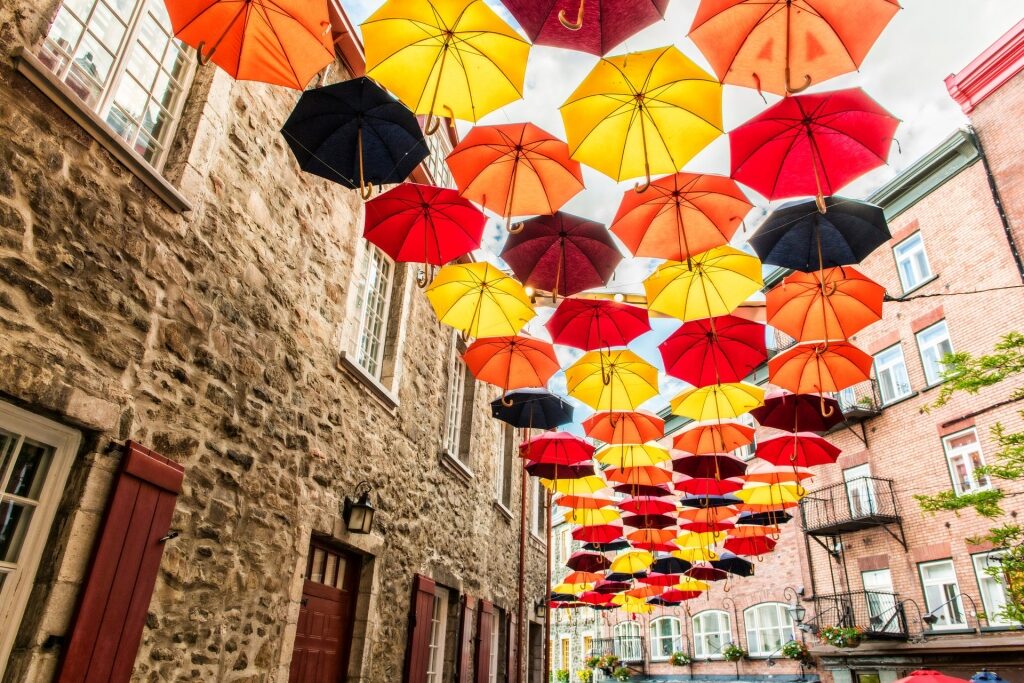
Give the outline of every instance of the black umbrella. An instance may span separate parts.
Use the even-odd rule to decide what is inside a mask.
[[[740,514],[735,523],[738,525],[749,525],[774,526],[787,523],[794,518],[791,515],[783,510],[771,510],[760,512],[745,512]]]
[[[647,576],[647,572],[645,571],[635,573],[615,572],[607,574],[603,579],[607,581],[618,582],[625,582],[630,581],[636,578],[642,578]]]
[[[572,422],[573,416],[573,407],[561,398],[542,389],[520,389],[509,393],[491,402],[492,416],[515,427],[548,430]]]
[[[754,564],[730,552],[724,552],[719,555],[717,559],[710,562],[711,566],[735,575],[744,577],[753,575],[754,571]]]
[[[359,189],[365,198],[369,197],[373,185],[400,183],[428,156],[429,150],[416,117],[407,107],[368,78],[363,77],[303,92],[281,131],[304,171],[317,175],[352,189]]]
[[[585,550],[600,552],[610,552],[620,550],[631,547],[630,542],[623,539],[622,539],[605,543],[600,543],[590,542],[586,543],[581,547]]]
[[[569,594],[563,593],[551,592],[549,597],[550,602],[577,602],[577,596],[573,594]]]
[[[690,562],[670,556],[656,559],[650,568],[651,572],[665,574],[681,574],[687,571],[693,566]]]
[[[741,504],[742,500],[735,496],[731,495],[725,495],[721,496],[687,496],[680,499],[680,506],[703,509],[713,507],[720,507]]]
[[[660,597],[653,597],[645,601],[649,604],[657,606],[666,607],[676,607],[682,604],[680,601],[672,601],[666,600]]]
[[[806,272],[859,263],[879,246],[892,238],[882,209],[875,205],[839,197],[829,197],[824,200],[828,211],[821,214],[814,199],[787,203],[772,212],[748,242],[764,264],[784,267]]]

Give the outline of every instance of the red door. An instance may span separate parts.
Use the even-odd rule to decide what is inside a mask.
[[[339,551],[314,542],[311,546],[303,590],[303,595],[290,670],[290,683],[337,683],[346,680],[359,578],[360,560],[358,556]]]

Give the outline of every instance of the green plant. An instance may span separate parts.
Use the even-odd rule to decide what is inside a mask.
[[[748,655],[747,651],[740,646],[734,643],[730,643],[721,650],[721,653],[725,660],[732,662],[739,661]]]
[[[854,627],[826,626],[820,629],[818,636],[824,642],[838,648],[851,648],[858,647],[861,643],[863,636],[862,628]]]
[[[618,667],[613,671],[611,675],[614,680],[619,681],[628,681],[631,675],[628,669],[624,667]]]
[[[585,669],[581,669],[576,672],[577,679],[582,683],[592,683],[594,675],[592,668]]]
[[[599,667],[603,669],[613,669],[618,666],[620,660],[616,655],[608,653],[600,657],[599,663]]]
[[[792,640],[783,645],[781,649],[781,654],[787,658],[805,663],[809,662],[811,658],[808,648],[803,643]]]
[[[584,663],[587,668],[590,669],[599,668],[597,667],[601,666],[602,657],[596,655],[587,658]]]
[[[672,652],[669,658],[670,662],[675,666],[683,666],[687,665],[691,663],[691,658],[685,653],[677,651],[678,652]]]
[[[554,672],[554,679],[556,683],[570,683],[570,672],[566,669],[559,669]]]

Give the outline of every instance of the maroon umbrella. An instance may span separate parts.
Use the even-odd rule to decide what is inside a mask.
[[[566,562],[567,567],[576,571],[582,571],[595,573],[606,570],[610,567],[612,562],[609,558],[602,554],[594,552],[582,551],[577,551],[572,553]]]
[[[665,366],[666,373],[698,387],[709,386],[713,384],[739,382],[766,361],[765,325],[732,315],[727,315],[686,322],[667,338],[659,347]]]
[[[546,479],[555,480],[578,479],[595,474],[594,469],[592,464],[573,465],[570,466],[544,462],[531,462],[524,467],[529,475]]]
[[[747,464],[741,460],[732,456],[724,454],[715,454],[711,455],[690,455],[673,459],[672,464],[673,470],[682,474],[696,478],[726,479],[741,476],[746,472]]]
[[[603,286],[610,280],[615,268],[622,259],[610,233],[602,224],[562,212],[558,212],[552,215],[536,217],[522,223],[520,231],[510,235],[500,255],[524,285],[539,290],[552,292],[562,296],[568,296],[591,288]]]
[[[578,0],[501,0],[505,6],[523,28],[532,43],[580,51],[602,56],[617,45],[644,28],[662,19],[669,0]]]
[[[618,484],[612,487],[613,492],[626,494],[630,496],[637,497],[641,496],[658,498],[669,497],[673,495],[672,491],[663,485],[654,485],[632,484]]]
[[[784,391],[770,392],[765,398],[764,405],[752,410],[751,414],[761,426],[793,432],[825,432],[843,421],[842,412],[837,401],[814,394],[794,394]]]
[[[718,581],[727,579],[729,574],[725,571],[708,564],[701,563],[694,566],[685,573],[690,578],[703,581]]]
[[[664,529],[675,526],[678,522],[675,518],[660,514],[638,514],[625,516],[621,519],[623,526],[639,529]]]

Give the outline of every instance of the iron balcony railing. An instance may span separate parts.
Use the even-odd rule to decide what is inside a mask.
[[[865,638],[882,639],[907,639],[909,635],[905,613],[899,596],[895,593],[876,591],[857,591],[853,592],[814,596],[814,614],[806,622],[813,632],[819,632],[823,628],[829,626],[861,629]]]
[[[801,524],[804,531],[812,535],[835,535],[867,528],[897,523],[900,519],[893,480],[874,477],[861,477],[852,480],[828,486],[812,491],[800,501]]]
[[[592,639],[590,657],[612,654],[619,658],[624,663],[633,663],[645,661],[645,645],[643,636],[619,636],[611,638]]]
[[[831,394],[839,404],[840,408],[847,423],[862,420],[879,415],[882,411],[882,402],[877,380],[871,378],[867,381],[859,383],[842,391]]]

